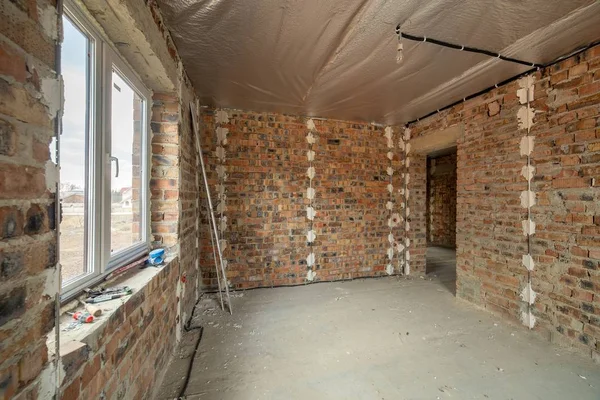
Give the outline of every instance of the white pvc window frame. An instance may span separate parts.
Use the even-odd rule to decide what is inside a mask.
[[[84,273],[61,283],[61,299],[65,301],[79,294],[84,288],[92,286],[102,281],[107,274],[139,258],[150,250],[150,192],[149,188],[150,176],[150,121],[152,101],[152,94],[135,72],[122,58],[115,47],[99,32],[81,9],[71,0],[66,0],[64,6],[64,17],[68,18],[88,39],[88,49],[90,56],[88,68],[88,128],[86,144],[86,177],[85,230]],[[111,137],[111,113],[112,73],[114,69],[142,100],[141,154],[140,223],[141,241],[111,254],[111,177],[114,172],[110,161]]]

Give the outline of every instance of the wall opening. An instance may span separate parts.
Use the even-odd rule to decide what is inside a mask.
[[[442,280],[445,286],[455,293],[456,272],[456,233],[457,181],[457,155],[456,146],[434,151],[428,154],[427,159],[426,220],[426,239],[427,243],[426,264],[426,273],[435,275]]]

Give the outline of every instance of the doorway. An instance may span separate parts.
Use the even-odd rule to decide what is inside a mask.
[[[426,234],[427,238],[426,271],[428,276],[437,277],[454,295],[456,286],[456,224],[457,202],[457,157],[456,146],[427,154],[427,187]]]

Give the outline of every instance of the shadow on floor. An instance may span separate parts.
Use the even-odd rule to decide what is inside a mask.
[[[428,277],[435,277],[440,280],[443,286],[447,288],[453,295],[456,295],[456,249],[433,246],[427,248],[426,259],[426,273]]]

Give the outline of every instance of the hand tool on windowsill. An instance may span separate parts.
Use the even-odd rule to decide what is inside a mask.
[[[79,303],[85,307],[86,311],[95,317],[98,317],[102,315],[102,309],[93,305],[84,303],[83,301],[79,300]]]
[[[128,286],[117,286],[113,287],[96,289],[89,289],[89,288],[84,290],[88,297],[95,297],[103,295],[108,295],[119,294],[125,292],[130,294],[131,290]]]
[[[132,290],[130,288],[126,287],[124,287],[128,289],[118,292],[115,292],[104,294],[98,296],[86,298],[85,302],[89,304],[94,304],[115,299],[117,299],[124,296],[132,294]]]
[[[73,319],[81,323],[90,323],[94,321],[94,316],[87,312],[76,312],[72,314]]]

